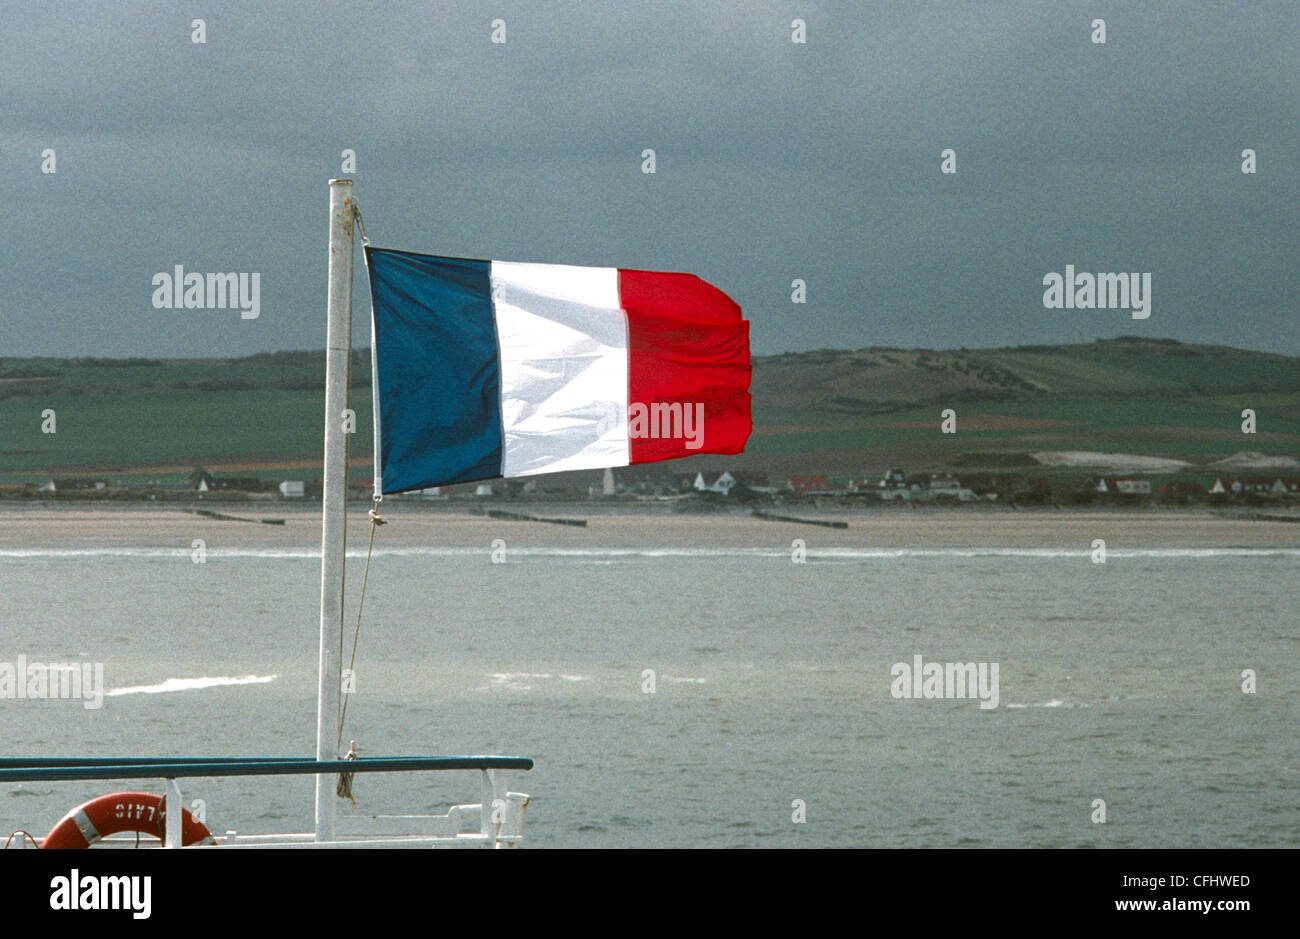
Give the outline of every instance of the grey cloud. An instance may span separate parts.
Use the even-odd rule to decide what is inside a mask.
[[[693,270],[734,295],[754,322],[754,351],[875,345],[977,346],[1083,340],[1132,332],[1296,352],[1296,261],[1300,9],[1290,2],[1194,3],[584,3],[238,4],[5,4],[0,11],[0,146],[11,223],[0,269],[0,354],[198,355],[319,346],[323,339],[325,180],[339,174],[339,151],[358,150],[357,193],[375,242],[413,250],[527,260]],[[1155,313],[1141,325],[1104,312],[1043,310],[1040,278],[1070,262],[1094,270],[1152,270]],[[250,323],[219,311],[152,310],[149,277],[177,262],[190,269],[261,271],[264,314]],[[657,150],[659,173],[643,177],[637,165],[644,146]],[[939,175],[939,150],[957,149],[959,174]],[[1259,175],[1237,171],[1244,146],[1259,151]],[[808,45],[789,43],[789,20],[808,19]],[[809,304],[789,304],[791,278],[808,280]],[[489,20],[506,18],[509,43],[488,43]],[[1108,19],[1107,45],[1087,42],[1092,18]],[[56,148],[59,174],[39,174],[39,151]],[[189,43],[189,19],[207,19],[208,44]]]

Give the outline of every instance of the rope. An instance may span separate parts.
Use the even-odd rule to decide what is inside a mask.
[[[350,475],[351,433],[345,435],[343,530],[342,537],[342,575],[340,587],[340,619],[338,659],[341,664],[344,647],[345,631],[345,620],[347,537],[348,521],[347,503]],[[353,311],[349,295],[349,322],[348,351],[345,384],[345,409],[350,409],[351,378],[353,358],[351,327]],[[346,715],[346,695],[340,694],[339,706],[335,712],[340,733],[336,742],[336,753],[341,744],[343,723]],[[363,246],[368,243],[359,207],[353,199],[353,217],[362,236]],[[355,662],[356,640],[354,635],[351,669]],[[359,606],[357,628],[359,632],[360,610]],[[373,548],[373,525],[370,542]],[[367,558],[367,573],[369,564],[369,552]],[[364,602],[364,581],[362,599]],[[334,419],[342,419],[340,414]]]
[[[372,506],[369,511],[370,532],[356,619],[348,672],[354,676],[355,661],[373,551],[376,529],[387,522],[378,512],[382,499],[377,472]],[[346,577],[347,516],[346,507],[346,492],[351,480],[349,476],[351,439],[349,434],[345,441],[345,501],[343,539],[344,573]],[[357,805],[352,791],[354,773],[341,771],[336,788],[336,796],[349,799],[354,811]],[[350,694],[341,694],[338,715],[338,737],[336,741],[336,752],[341,746]],[[354,217],[364,245],[370,245],[359,207],[354,203]],[[346,404],[350,404],[351,374],[352,367],[351,336],[349,336],[349,350],[347,372],[347,399]],[[344,643],[344,617],[340,613],[339,660],[341,665]],[[355,740],[351,740],[349,750],[344,759],[353,760],[357,758]],[[374,366],[373,313],[372,315],[372,373]],[[374,458],[378,467],[379,454],[377,446]],[[343,597],[341,593],[339,610],[343,609]],[[372,374],[372,384],[376,377]]]
[[[359,207],[354,200],[354,215],[361,237],[363,246],[369,246],[369,240],[366,233],[364,224]]]
[[[29,841],[36,845],[37,839],[25,830],[19,829],[11,834],[7,839],[2,850],[7,850],[14,838],[21,834]]]
[[[372,293],[370,314],[371,336],[370,352],[373,438],[373,497],[376,504],[382,501],[382,471],[381,414],[377,354],[378,343],[373,298]],[[358,227],[362,234],[363,246],[368,247],[369,241],[366,234],[358,205],[355,210]],[[363,249],[363,260],[368,276],[370,273],[368,252]]]
[[[373,549],[375,532],[378,527],[387,523],[386,519],[378,514],[379,499],[375,499],[375,505],[367,512],[371,522],[369,544],[367,552],[359,601],[352,648],[349,666],[349,671],[353,671],[368,580],[368,575]],[[348,700],[351,695],[342,695],[342,711],[339,723],[339,733],[335,748],[340,747],[346,718]]]
[[[339,588],[340,592],[340,617],[338,659],[341,664],[344,645],[345,623],[346,572],[347,564],[347,502],[350,468],[350,450],[351,434],[344,434],[345,454],[343,472],[344,480],[344,498],[343,509],[341,579]],[[352,368],[351,336],[349,333],[347,364],[345,375],[346,388],[345,393],[345,410],[350,407],[351,372]],[[340,689],[339,702],[336,713],[340,730],[339,739],[336,743],[336,752],[341,743],[343,716],[345,712],[345,698]],[[334,419],[341,420],[343,415],[335,415]],[[351,322],[351,308],[348,315]]]

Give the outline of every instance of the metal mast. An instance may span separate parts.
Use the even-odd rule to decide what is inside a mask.
[[[355,203],[351,179],[330,180],[330,220],[328,316],[323,489],[319,669],[316,759],[322,761],[338,760],[339,706],[341,679],[339,640],[342,617],[347,480],[345,419],[351,350],[351,313]],[[333,775],[316,775],[315,804],[315,836],[317,841],[334,841],[336,799]]]

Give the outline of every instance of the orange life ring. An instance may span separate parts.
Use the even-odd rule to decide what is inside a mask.
[[[83,849],[108,835],[126,831],[136,831],[164,839],[165,800],[156,794],[144,792],[118,792],[92,799],[71,810],[59,821],[41,843],[42,849]],[[184,846],[215,843],[208,828],[183,809],[182,842]]]

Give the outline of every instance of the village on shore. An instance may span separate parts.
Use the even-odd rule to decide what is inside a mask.
[[[462,501],[477,502],[521,500],[544,502],[593,501],[757,505],[790,503],[840,506],[945,504],[957,506],[995,503],[1009,506],[1226,505],[1300,506],[1300,476],[1275,473],[1220,474],[1207,484],[1189,479],[1162,479],[1157,474],[1035,474],[1021,472],[933,473],[892,468],[882,474],[847,479],[815,474],[795,474],[781,479],[753,470],[677,471],[660,467],[633,466],[609,470],[459,484],[403,493],[386,499],[428,502]],[[251,502],[320,500],[321,479],[287,478],[275,482],[252,476],[216,474],[198,466],[179,481],[115,480],[97,476],[50,478],[41,483],[0,484],[0,499],[36,501]],[[349,498],[370,499],[373,483],[369,476],[349,480]]]

